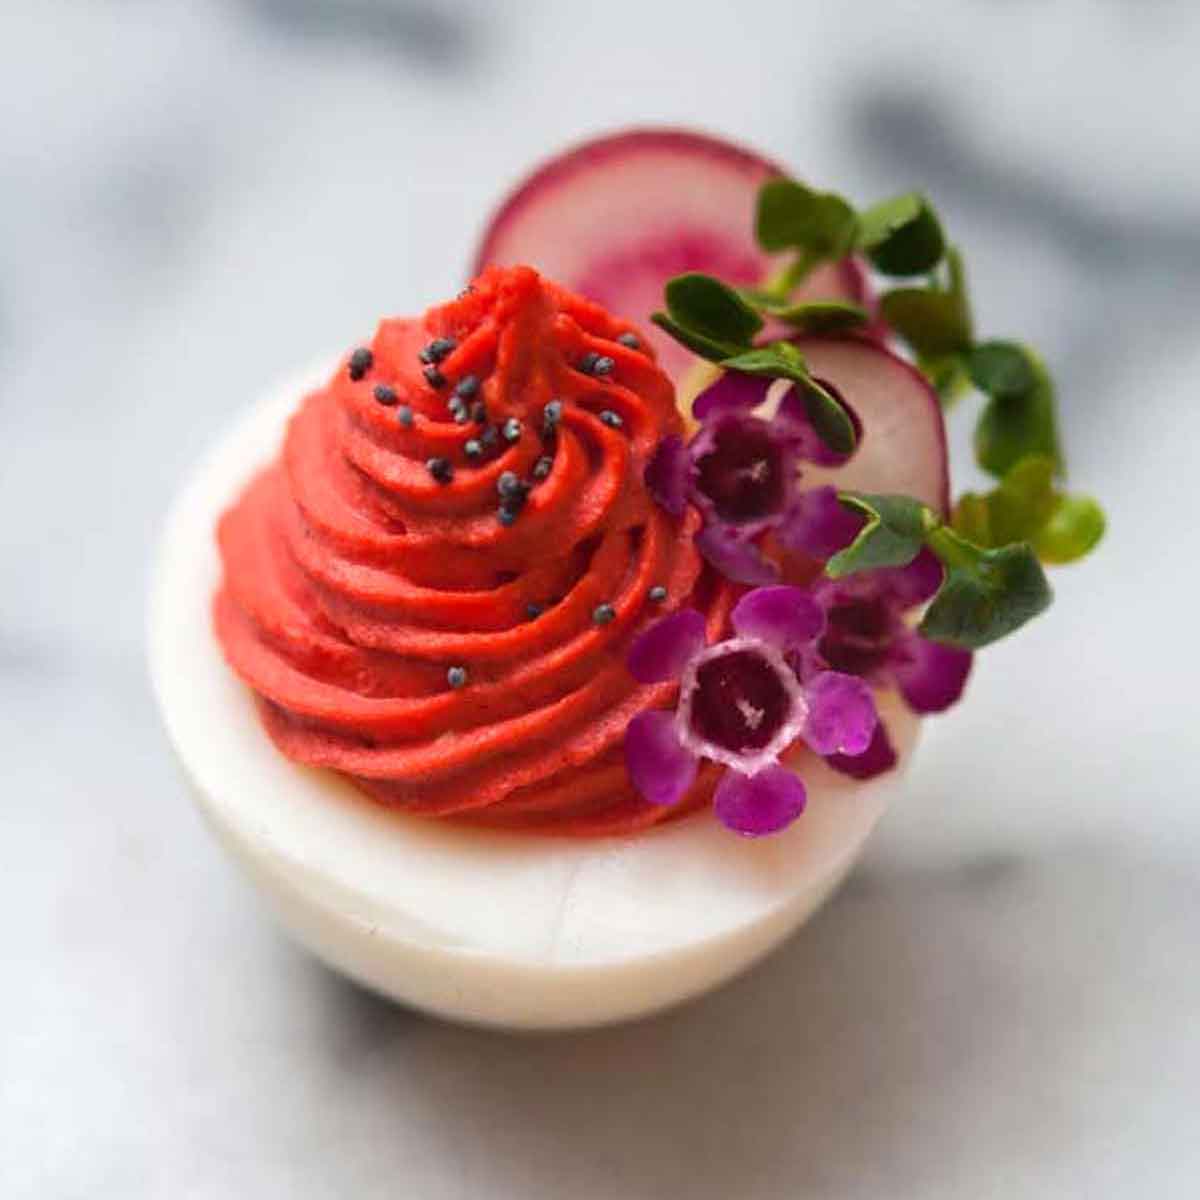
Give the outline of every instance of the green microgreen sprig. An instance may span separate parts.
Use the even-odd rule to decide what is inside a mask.
[[[867,313],[857,306],[832,303],[792,306],[768,297],[767,292],[745,294],[715,278],[701,273],[689,273],[672,278],[665,287],[666,312],[656,312],[651,319],[693,352],[730,370],[793,381],[801,391],[810,420],[819,436],[835,453],[848,454],[855,448],[856,436],[853,421],[838,399],[811,377],[802,352],[788,339],[755,346],[754,338],[764,327],[766,315],[776,316],[800,328],[835,327],[842,330],[867,320]]]
[[[927,638],[966,648],[980,648],[1011,633],[1048,607],[1053,596],[1036,553],[1025,540],[994,547],[977,545],[946,524],[931,508],[908,496],[846,493],[840,495],[841,503],[865,516],[866,522],[853,543],[829,559],[825,572],[835,579],[865,570],[907,566],[926,546],[941,562],[945,571],[941,587],[926,612],[918,630]]]
[[[768,318],[786,323],[800,334],[853,332],[867,323],[870,315],[860,306],[842,302],[794,302],[793,293],[816,266],[859,253],[882,275],[901,281],[879,296],[880,317],[908,346],[946,406],[973,386],[986,398],[973,437],[977,463],[999,481],[990,492],[963,494],[948,521],[912,497],[842,493],[842,502],[868,519],[855,541],[826,564],[830,577],[909,563],[926,546],[944,565],[944,579],[920,626],[924,636],[959,646],[980,647],[1012,632],[1049,606],[1051,595],[1041,564],[1074,562],[1095,547],[1105,530],[1104,513],[1093,498],[1061,492],[1054,482],[1065,474],[1052,379],[1038,354],[1022,342],[976,339],[961,253],[947,238],[935,208],[921,192],[904,193],[859,210],[837,193],[818,192],[790,179],[773,179],[762,185],[756,202],[755,235],[762,249],[792,257],[760,287],[736,289],[711,276],[695,273],[675,277],[666,286],[666,309],[652,319],[688,348],[728,369],[793,381],[802,391],[812,424],[827,445],[843,455],[855,449],[855,428],[841,401],[811,377],[801,351],[788,339],[755,345]]]

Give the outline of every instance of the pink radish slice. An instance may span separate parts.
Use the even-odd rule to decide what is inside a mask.
[[[651,313],[663,306],[663,284],[675,274],[701,270],[738,285],[760,284],[771,272],[773,260],[758,247],[753,236],[755,197],[764,179],[788,173],[770,161],[720,138],[681,129],[648,128],[627,130],[588,141],[541,165],[509,195],[489,224],[472,268],[476,274],[487,265],[529,263],[556,281],[595,300],[615,314],[635,321],[656,349],[663,367],[677,378],[694,357],[648,321]],[[842,300],[870,304],[864,273],[853,260],[819,267],[809,278],[797,298]]]
[[[862,423],[858,448],[843,466],[831,468],[805,464],[804,481],[813,487],[827,482],[841,489],[912,495],[944,515],[950,510],[950,488],[945,427],[938,397],[924,376],[910,364],[875,342],[864,339],[805,338],[797,342],[814,377],[831,382]]]

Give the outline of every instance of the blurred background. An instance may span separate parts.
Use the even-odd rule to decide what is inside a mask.
[[[1166,0],[993,0],[873,5],[431,0],[0,0],[0,741],[5,795],[0,837],[0,1194],[8,1200],[79,1197],[747,1198],[1195,1197],[1200,1176],[1200,816],[1193,713],[1197,568],[1191,483],[1200,461],[1200,305],[1199,8]],[[711,998],[639,1026],[537,1041],[460,1031],[390,1007],[337,979],[281,940],[194,819],[151,706],[142,649],[143,589],[159,520],[191,462],[273,378],[368,333],[379,314],[417,310],[457,290],[487,208],[528,165],[572,139],[631,121],[695,124],[757,145],[811,180],[864,200],[923,185],[967,251],[980,329],[1038,343],[1059,380],[1074,486],[1100,495],[1110,509],[1110,536],[1091,561],[1055,574],[1059,604],[1027,632],[981,657],[964,707],[932,723],[904,805],[890,815],[853,881],[815,922],[768,963]]]

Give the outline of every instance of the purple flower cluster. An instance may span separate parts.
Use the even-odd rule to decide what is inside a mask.
[[[774,381],[729,371],[697,398],[693,411],[702,426],[689,444],[677,435],[664,439],[648,466],[645,480],[654,499],[672,515],[680,515],[688,501],[698,507],[706,520],[695,542],[700,552],[724,577],[753,586],[777,582],[779,570],[761,551],[761,535],[771,529],[784,547],[792,547],[795,527],[803,534],[808,518],[804,508],[798,466],[805,459],[830,466],[841,462],[820,441],[806,414],[802,399],[794,385],[786,389],[771,420],[761,414]]]
[[[630,725],[625,744],[628,771],[637,789],[650,803],[673,804],[689,790],[702,758],[728,767],[715,793],[715,808],[722,822],[747,836],[769,833],[788,825],[804,808],[803,783],[779,762],[780,754],[800,738],[835,768],[857,778],[868,779],[895,766],[897,754],[876,712],[871,688],[895,687],[911,709],[920,714],[942,711],[959,699],[971,666],[971,653],[927,640],[914,629],[909,615],[935,595],[942,578],[941,564],[926,550],[906,567],[868,571],[837,580],[822,576],[809,587],[776,586],[780,568],[762,551],[763,534],[770,531],[781,549],[823,562],[854,540],[864,519],[842,506],[833,487],[802,488],[800,460],[839,465],[815,435],[795,387],[787,389],[771,419],[761,414],[772,381],[729,371],[698,398],[693,410],[702,427],[688,444],[678,437],[665,439],[647,468],[646,483],[659,504],[678,516],[689,502],[699,508],[706,522],[695,544],[717,571],[734,581],[755,586],[732,610],[734,637],[707,647],[701,614],[688,609],[656,623],[633,644],[628,665],[640,682],[679,681],[681,699],[675,712],[645,712]]]
[[[640,683],[679,681],[681,698],[675,712],[649,711],[636,717],[625,734],[626,766],[636,789],[651,803],[669,805],[680,801],[694,782],[699,762],[707,758],[728,768],[713,797],[717,815],[726,826],[749,837],[772,833],[791,823],[805,809],[806,793],[802,780],[780,763],[780,756],[799,738],[819,753],[852,759],[870,748],[879,722],[870,688],[862,679],[831,669],[809,669],[828,623],[822,609],[807,589],[780,585],[751,590],[736,603],[731,616],[735,637],[706,646],[704,617],[688,608],[656,622],[633,643],[627,665]]]
[[[922,715],[946,710],[960,698],[972,664],[972,652],[931,641],[917,633],[908,615],[931,599],[941,584],[943,569],[937,559],[925,549],[907,567],[872,570],[839,579],[819,578],[809,591],[826,618],[824,633],[814,644],[805,671],[832,670],[847,673],[878,687],[895,687],[909,708]],[[851,543],[862,525],[862,519],[840,505],[834,487],[821,487],[802,494],[791,530],[793,549],[823,561]],[[857,778],[869,778],[894,766],[897,758],[882,722],[866,752],[852,758],[834,754],[828,761],[838,769]]]

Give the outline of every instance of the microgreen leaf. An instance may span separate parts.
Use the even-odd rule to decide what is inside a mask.
[[[867,311],[859,305],[836,301],[819,301],[799,303],[785,303],[772,302],[761,305],[765,311],[804,333],[813,334],[827,334],[844,332],[864,325],[870,319]]]
[[[718,362],[740,353],[745,347],[734,343],[717,340],[696,332],[681,325],[664,312],[656,312],[651,315],[651,321],[661,328],[677,341],[700,356],[714,362]]]
[[[950,408],[970,387],[970,379],[963,356],[958,353],[918,356],[918,365],[937,392],[943,408]]]
[[[749,344],[763,326],[763,319],[735,290],[714,277],[699,273],[686,273],[670,279],[665,286],[665,297],[669,315],[679,325],[707,339],[741,345]]]
[[[1061,472],[1063,465],[1057,432],[1053,385],[1043,365],[1030,351],[1025,351],[1033,378],[1033,387],[1021,394],[997,394],[990,397],[980,417],[974,436],[976,458],[980,465],[991,474],[1002,477],[1022,459],[1031,456],[1046,456],[1054,462],[1056,470]]]
[[[1015,397],[1029,393],[1037,385],[1037,374],[1035,362],[1027,349],[1017,343],[996,340],[977,344],[970,351],[967,362],[971,380],[979,390],[992,397]]]
[[[790,342],[776,341],[764,346],[757,347],[729,357],[722,362],[723,366],[748,374],[778,378],[787,378],[800,381],[808,379],[807,364],[801,351]]]
[[[911,497],[892,495],[841,493],[839,498],[844,506],[866,517],[866,523],[851,544],[830,558],[826,565],[826,572],[830,577],[837,578],[864,570],[904,566],[910,563],[919,553],[932,526],[936,526],[937,519],[927,507]]]
[[[1077,560],[1087,554],[1102,537],[1105,527],[1104,513],[1090,497],[1065,495],[1054,488],[1055,461],[1046,456],[1031,456],[1022,460],[1010,470],[997,488],[988,494],[965,493],[955,505],[952,524],[955,531],[979,546],[995,548],[1018,541],[1030,542],[1043,562],[1063,564]]]
[[[1106,519],[1103,511],[1095,500],[1086,496],[1063,496],[1034,543],[1042,561],[1054,564],[1065,564],[1075,561],[1089,553],[1101,539],[1106,529]]]
[[[957,302],[951,294],[935,288],[901,288],[888,291],[881,297],[880,305],[883,318],[922,356],[940,356],[963,352],[970,345],[970,332]]]
[[[844,257],[853,246],[857,231],[857,218],[853,208],[845,199],[835,193],[818,193],[790,179],[773,179],[764,184],[758,193],[756,216],[756,235],[761,247],[772,252],[788,249],[804,250],[816,259],[834,259]]]
[[[748,374],[793,380],[799,390],[809,419],[818,435],[831,450],[840,455],[847,455],[855,449],[857,438],[853,420],[836,397],[810,377],[803,354],[789,341],[777,341],[722,360],[721,366]]]
[[[927,546],[946,568],[943,582],[919,629],[925,636],[957,646],[978,647],[1006,636],[1045,609],[1052,597],[1039,562],[1028,542],[1018,542],[995,548],[980,547],[943,523],[934,511],[910,496],[840,493],[841,503],[865,516],[866,522],[852,543],[827,561],[825,571],[833,579],[865,570],[906,566]]]
[[[897,196],[870,207],[860,215],[858,245],[866,251],[872,263],[880,271],[891,276],[911,276],[931,271],[941,259],[945,250],[945,239],[939,219],[925,196],[914,192]]]
[[[1048,456],[1036,455],[1021,460],[1010,470],[1001,483],[986,499],[988,511],[988,536],[986,540],[976,539],[983,545],[995,547],[1018,541],[1033,541],[1052,515],[1060,499],[1053,486],[1054,462]]]
[[[923,635],[937,641],[971,649],[983,647],[1015,631],[1047,608],[1053,596],[1039,561],[1028,543],[1018,543],[993,549],[980,549],[944,526],[933,532],[928,543],[946,567],[945,579],[918,629]]]
[[[857,443],[857,435],[853,421],[839,400],[817,381],[811,378],[795,386],[801,389],[807,416],[823,443],[837,455],[846,456],[853,452]]]

